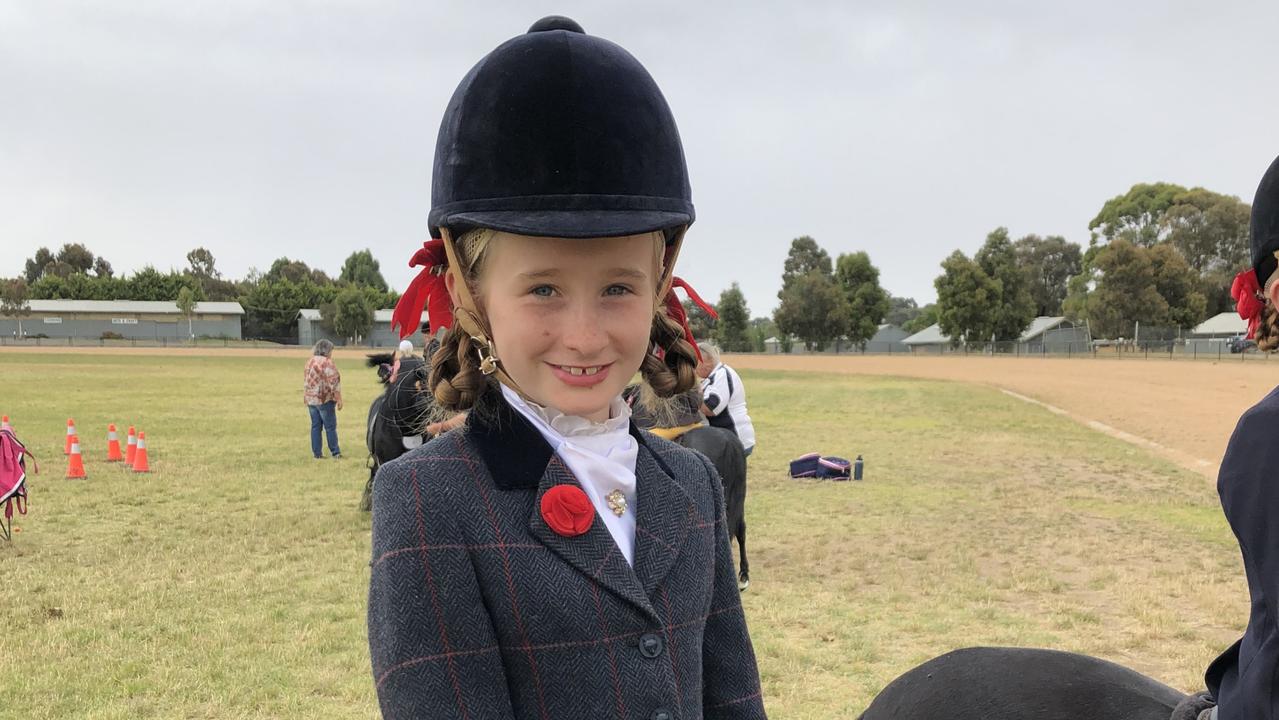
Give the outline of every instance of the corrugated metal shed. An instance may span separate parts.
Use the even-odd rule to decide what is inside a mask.
[[[902,343],[909,346],[946,344],[950,342],[950,338],[946,336],[941,332],[939,324],[934,324],[921,331],[902,340]]]
[[[181,314],[175,302],[153,301],[135,301],[121,300],[111,301],[54,299],[52,300],[28,300],[28,306],[33,313],[105,313]],[[197,302],[195,308],[195,314],[227,314],[244,315],[245,311],[238,302]]]
[[[1190,331],[1189,336],[1194,337],[1229,337],[1247,333],[1247,321],[1241,318],[1237,312],[1232,311],[1218,314],[1208,319]]]

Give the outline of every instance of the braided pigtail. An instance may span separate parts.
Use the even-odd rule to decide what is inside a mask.
[[[1262,312],[1261,324],[1257,332],[1256,342],[1258,349],[1265,352],[1272,352],[1279,348],[1279,311],[1274,304],[1267,303]]]
[[[428,386],[435,401],[435,420],[442,420],[457,413],[471,410],[484,392],[494,383],[480,371],[479,358],[474,340],[457,325],[452,325],[442,339],[439,349],[431,356]],[[455,242],[457,255],[468,284],[476,284],[482,269],[484,258],[494,234],[493,230],[478,228],[462,234]]]
[[[683,328],[667,315],[664,307],[660,307],[654,315],[650,338],[652,344],[663,350],[663,357],[659,358],[654,352],[645,356],[639,372],[644,380],[658,398],[672,398],[697,386],[698,378],[695,371],[697,364],[696,350],[685,339]]]
[[[489,384],[488,379],[481,373],[475,345],[469,336],[457,327],[449,329],[442,341],[440,347],[432,356],[429,386],[438,408],[449,415],[471,409]]]

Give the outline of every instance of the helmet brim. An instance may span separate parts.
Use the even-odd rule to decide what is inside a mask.
[[[540,237],[595,238],[628,236],[689,225],[694,220],[690,213],[656,210],[546,210],[542,211],[481,211],[456,213],[445,218],[444,224],[456,235],[468,229],[482,227],[516,234]],[[438,237],[438,228],[432,227],[432,234]]]

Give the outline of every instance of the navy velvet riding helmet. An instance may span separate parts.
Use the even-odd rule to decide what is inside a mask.
[[[587,35],[575,21],[555,15],[536,22],[527,33],[501,44],[470,70],[453,93],[440,127],[433,166],[431,234],[438,238],[441,225],[455,235],[477,226],[526,235],[575,238],[624,236],[676,228],[693,223],[694,211],[684,154],[675,121],[660,89],[642,65],[622,47],[601,38]]]
[[[1259,285],[1264,285],[1277,268],[1275,252],[1279,250],[1279,158],[1276,158],[1265,174],[1259,186],[1252,206],[1250,228],[1253,266],[1257,276]]]

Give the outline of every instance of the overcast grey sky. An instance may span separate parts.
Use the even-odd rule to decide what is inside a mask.
[[[740,283],[754,316],[775,308],[782,262],[792,237],[810,234],[832,255],[866,249],[890,292],[930,302],[940,261],[956,248],[972,253],[991,229],[1004,224],[1014,234],[1060,234],[1086,244],[1088,222],[1106,199],[1138,182],[1164,180],[1251,198],[1258,180],[1279,149],[1279,1],[1135,2],[1099,1],[709,2],[293,2],[110,0],[76,3],[0,0],[0,276],[13,276],[38,246],[82,242],[127,273],[144,266],[183,267],[187,250],[202,245],[212,250],[223,273],[235,277],[286,254],[335,274],[352,249],[371,247],[390,283],[401,290],[412,276],[406,261],[426,235],[431,159],[440,115],[459,78],[484,54],[545,14],[565,14],[632,51],[656,78],[677,117],[689,162],[698,217],[686,243],[679,272],[712,301],[734,280]]]

